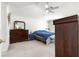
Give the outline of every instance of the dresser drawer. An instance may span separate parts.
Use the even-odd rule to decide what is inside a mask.
[[[12,43],[24,41],[28,40],[28,30],[10,30],[10,43]]]

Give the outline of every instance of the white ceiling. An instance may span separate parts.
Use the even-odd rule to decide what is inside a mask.
[[[45,17],[46,16],[44,12],[44,7],[45,9],[44,5],[45,7],[45,2],[7,2],[4,4],[8,4],[6,5],[10,6],[10,9],[12,13],[17,15],[20,16],[31,18],[40,18],[44,16]],[[79,3],[77,2],[50,2],[50,5],[55,6],[53,7],[58,6],[59,6],[59,9],[53,10],[55,12],[51,15],[53,16],[57,15],[58,16],[62,15],[63,17],[66,16],[75,14],[79,14]]]
[[[35,4],[32,2],[5,2],[5,4],[12,6],[10,7],[20,8],[30,5]]]
[[[46,2],[5,2],[5,4],[10,5],[10,6],[19,8],[20,7],[25,7],[26,6],[35,4],[36,5],[42,5],[42,6],[46,4]],[[58,4],[58,6],[64,3],[51,2],[49,2],[51,6],[52,5],[57,6]]]

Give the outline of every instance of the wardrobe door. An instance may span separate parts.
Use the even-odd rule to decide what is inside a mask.
[[[63,24],[59,24],[55,26],[55,37],[56,35],[55,39],[56,37],[55,44],[55,55],[56,57],[60,57],[64,56],[64,45],[63,32]]]
[[[64,56],[66,57],[70,56],[68,57],[76,57],[78,54],[78,50],[77,46],[78,48],[77,43],[78,45],[77,41],[78,43],[77,38],[78,40],[77,33],[77,22],[72,22],[74,23],[65,23],[63,24],[63,28],[64,32],[63,30],[64,36],[63,35],[64,39]]]

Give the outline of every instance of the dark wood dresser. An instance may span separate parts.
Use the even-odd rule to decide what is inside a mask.
[[[79,55],[79,21],[78,23],[79,20],[77,15],[73,15],[73,16],[62,18],[63,19],[54,20],[55,28],[55,40],[56,38],[55,45],[55,56],[58,57],[78,57]]]
[[[28,30],[20,29],[12,29],[14,30],[10,30],[10,43],[20,42],[28,40]]]

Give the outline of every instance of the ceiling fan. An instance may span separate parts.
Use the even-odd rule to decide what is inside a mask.
[[[45,7],[45,12],[48,13],[54,13],[54,9],[58,9],[60,7],[58,6],[52,7],[54,6],[50,5],[50,2],[46,2]]]

